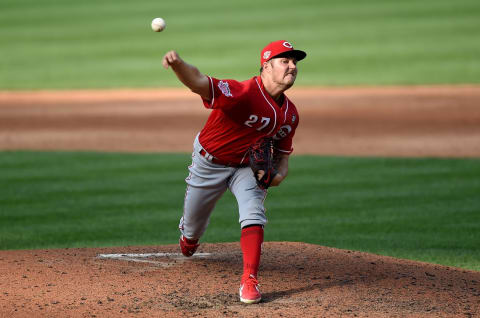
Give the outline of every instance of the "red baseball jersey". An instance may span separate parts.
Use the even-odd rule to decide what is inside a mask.
[[[234,164],[248,163],[248,149],[250,145],[260,138],[266,136],[274,137],[274,145],[276,149],[289,155],[293,150],[292,139],[299,121],[298,113],[294,104],[284,95],[283,105],[278,105],[265,90],[260,76],[256,76],[248,80],[241,82],[229,79],[223,80],[209,77],[212,100],[203,100],[204,106],[213,110],[199,136],[200,143],[207,152],[220,160]]]

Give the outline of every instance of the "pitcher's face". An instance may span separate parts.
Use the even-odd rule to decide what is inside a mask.
[[[294,84],[297,74],[297,68],[296,66],[297,62],[295,58],[291,57],[281,57],[279,58],[274,58],[269,61],[271,68],[271,79],[274,83],[288,87],[290,87]]]

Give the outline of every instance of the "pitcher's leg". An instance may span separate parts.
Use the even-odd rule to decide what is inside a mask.
[[[239,209],[239,222],[242,228],[253,225],[264,225],[267,223],[266,210],[264,206],[264,202],[268,191],[258,188],[251,169],[247,167],[248,168],[242,168],[237,170],[230,180],[229,184],[229,188],[236,198]]]
[[[256,303],[261,300],[261,296],[258,286],[257,276],[260,263],[261,250],[264,232],[263,227],[267,220],[265,214],[264,202],[267,192],[258,188],[252,172],[250,168],[243,168],[237,170],[230,180],[229,187],[237,200],[239,208],[239,221],[242,227],[240,242],[243,259],[243,272],[239,292],[241,301],[245,303]]]
[[[217,188],[217,189],[197,187],[189,184],[187,187],[184,204],[184,212],[179,225],[180,230],[185,237],[194,240],[198,239],[202,236],[206,229],[210,220],[210,216],[214,208],[216,203],[226,190],[226,186],[222,189]]]
[[[187,187],[184,202],[184,209],[182,218],[180,220],[179,228],[183,235],[188,239],[197,240],[202,236],[206,229],[210,220],[210,216],[217,202],[227,189],[227,182],[232,172],[232,168],[218,166],[212,163],[199,154],[200,146],[197,142],[192,158],[192,164],[189,168],[190,174],[186,179]]]

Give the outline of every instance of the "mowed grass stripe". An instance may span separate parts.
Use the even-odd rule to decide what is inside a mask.
[[[298,196],[298,206],[291,202],[286,206],[272,198],[288,196],[287,190],[280,188],[269,196],[269,203],[276,202],[272,210],[271,227],[275,227],[279,231],[267,233],[273,241],[285,235],[295,235],[298,241],[308,241],[324,245],[360,250],[399,257],[480,269],[479,263],[480,229],[480,182],[478,178],[480,166],[478,160],[423,159],[339,158],[303,157],[298,159],[296,169],[292,173],[290,185],[295,182],[293,197]],[[275,216],[292,209],[298,210],[297,217],[290,219],[279,219]],[[312,167],[317,167],[314,177],[310,177]],[[450,262],[458,255],[458,263]]]
[[[2,235],[0,241],[3,249],[6,245],[13,244],[12,248],[37,248],[43,246],[75,246],[128,245],[133,243],[152,244],[159,239],[168,240],[168,236],[162,236],[162,226],[175,229],[178,222],[178,204],[183,198],[185,171],[181,171],[188,159],[185,155],[170,156],[166,162],[157,156],[102,155],[83,153],[21,153],[17,155],[10,153],[2,153],[0,164],[8,172],[1,177],[3,190],[0,201]],[[160,225],[156,223],[159,211],[162,212]],[[153,237],[154,241],[149,241],[148,236]],[[18,161],[18,169],[13,163]],[[27,177],[30,172],[33,178]],[[177,163],[179,167],[172,168]]]
[[[248,78],[259,71],[258,57],[260,49],[268,42],[277,39],[287,39],[308,52],[308,58],[300,64],[299,85],[470,83],[478,83],[480,79],[480,63],[477,57],[480,50],[480,43],[476,40],[480,22],[478,18],[480,3],[474,0],[449,1],[445,0],[403,1],[388,1],[378,0],[337,2],[302,0],[294,2],[284,1],[255,1],[227,2],[218,0],[201,3],[193,0],[177,2],[142,1],[142,6],[130,1],[87,1],[77,2],[53,0],[39,2],[22,0],[18,1],[3,1],[0,5],[0,44],[2,48],[0,63],[0,89],[83,88],[180,86],[174,75],[161,69],[160,60],[164,52],[175,48],[186,59],[200,68],[203,72],[219,77]],[[167,22],[167,30],[159,35],[150,30],[149,23],[156,16],[163,16]]]
[[[266,229],[266,241],[299,241],[341,248],[345,248],[480,270],[480,199],[478,195],[480,191],[480,159],[413,159],[292,156],[289,177],[281,187],[271,189],[266,202],[268,222]],[[191,158],[186,154],[133,154],[66,152],[1,152],[0,203],[0,249],[8,249],[169,244],[176,242],[178,235],[178,221],[182,213],[187,168]],[[238,241],[239,231],[237,205],[233,196],[228,192],[217,204],[210,226],[202,240],[206,242]]]

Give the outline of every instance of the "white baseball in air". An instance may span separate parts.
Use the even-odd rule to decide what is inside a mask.
[[[160,32],[164,30],[166,26],[166,23],[164,19],[158,17],[158,18],[153,19],[151,24],[152,30],[156,32]]]

